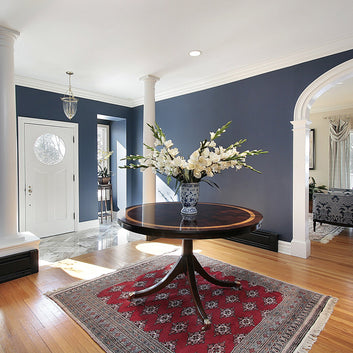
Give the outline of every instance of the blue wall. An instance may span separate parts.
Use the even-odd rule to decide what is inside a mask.
[[[126,107],[80,98],[78,104],[78,109],[76,114],[72,121],[79,124],[79,194],[80,222],[97,219],[97,114],[112,116],[126,119],[127,123],[127,138],[133,140],[128,147],[128,153],[136,153],[137,139],[139,136],[136,132],[139,128],[138,121],[139,117],[132,118],[132,109]],[[17,116],[62,121],[68,121],[62,110],[62,104],[60,99],[62,95],[50,92],[18,86],[16,86],[16,102]],[[128,193],[128,204],[131,197]]]
[[[258,174],[246,169],[236,171],[231,169],[213,178],[222,190],[218,191],[202,182],[200,201],[212,201],[246,206],[260,211],[264,216],[263,229],[279,233],[281,240],[290,241],[292,237],[292,127],[290,123],[293,118],[294,108],[298,98],[304,89],[323,73],[343,62],[353,58],[353,50],[286,68],[214,88],[161,101],[156,103],[156,121],[185,158],[197,148],[200,140],[209,137],[209,131],[214,131],[229,120],[233,121],[227,132],[218,140],[219,144],[226,146],[242,138],[248,139],[241,150],[261,148],[270,152],[265,155],[250,157],[247,162],[263,173]],[[141,121],[142,113],[141,106],[134,109],[134,118]],[[141,194],[134,197],[136,203],[141,201]]]

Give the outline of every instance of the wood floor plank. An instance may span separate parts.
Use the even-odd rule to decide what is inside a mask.
[[[47,344],[50,348],[51,352],[76,353],[99,353],[104,352],[78,325],[71,320],[66,321],[56,326],[41,330],[39,333],[42,338]]]
[[[71,284],[81,280],[85,275],[85,264],[94,265],[99,270],[115,269],[147,258],[156,254],[181,245],[181,240],[159,239],[150,242],[139,241],[79,256],[69,265],[48,264],[40,267],[39,273],[12,281],[0,284],[0,353],[36,353],[40,352],[61,353],[94,353],[103,351],[90,337],[53,302],[45,296],[45,293]],[[343,233],[335,238],[327,244],[312,242],[312,253],[309,259],[302,259],[220,239],[195,241],[194,249],[204,255],[274,278],[311,290],[338,298],[334,311],[325,327],[312,348],[311,353],[353,352],[353,230],[345,229]],[[75,261],[80,270],[70,271],[70,267],[75,267]],[[93,267],[88,267],[87,272],[91,271]]]

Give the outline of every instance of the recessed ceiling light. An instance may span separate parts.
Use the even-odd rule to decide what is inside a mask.
[[[189,52],[189,55],[195,57],[199,56],[201,55],[201,51],[199,50],[193,50]]]

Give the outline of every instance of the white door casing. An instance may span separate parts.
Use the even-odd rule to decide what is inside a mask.
[[[29,231],[41,237],[69,232],[77,230],[78,218],[78,168],[77,164],[78,158],[78,143],[77,138],[78,128],[77,124],[19,117],[19,163],[20,231]]]

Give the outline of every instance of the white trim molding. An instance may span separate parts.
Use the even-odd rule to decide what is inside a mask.
[[[15,85],[22,86],[42,90],[56,93],[63,94],[67,91],[67,86],[32,78],[21,76],[15,75]],[[111,104],[124,106],[127,107],[133,107],[133,99],[126,99],[117,97],[95,92],[88,91],[81,89],[73,87],[74,92],[76,97],[83,98],[103,102]]]
[[[79,222],[78,227],[78,231],[82,231],[90,229],[99,227],[99,219],[94,219],[89,221]]]
[[[302,93],[297,101],[294,111],[294,120],[291,122],[293,126],[293,221],[293,236],[291,244],[291,255],[306,258],[310,256],[310,243],[308,225],[308,195],[309,173],[309,139],[310,111],[313,104],[318,97],[337,84],[337,83],[353,77],[353,59],[337,66],[322,75],[308,86]]]
[[[278,252],[283,254],[290,255],[292,254],[291,245],[291,243],[289,242],[279,240],[278,243]]]

